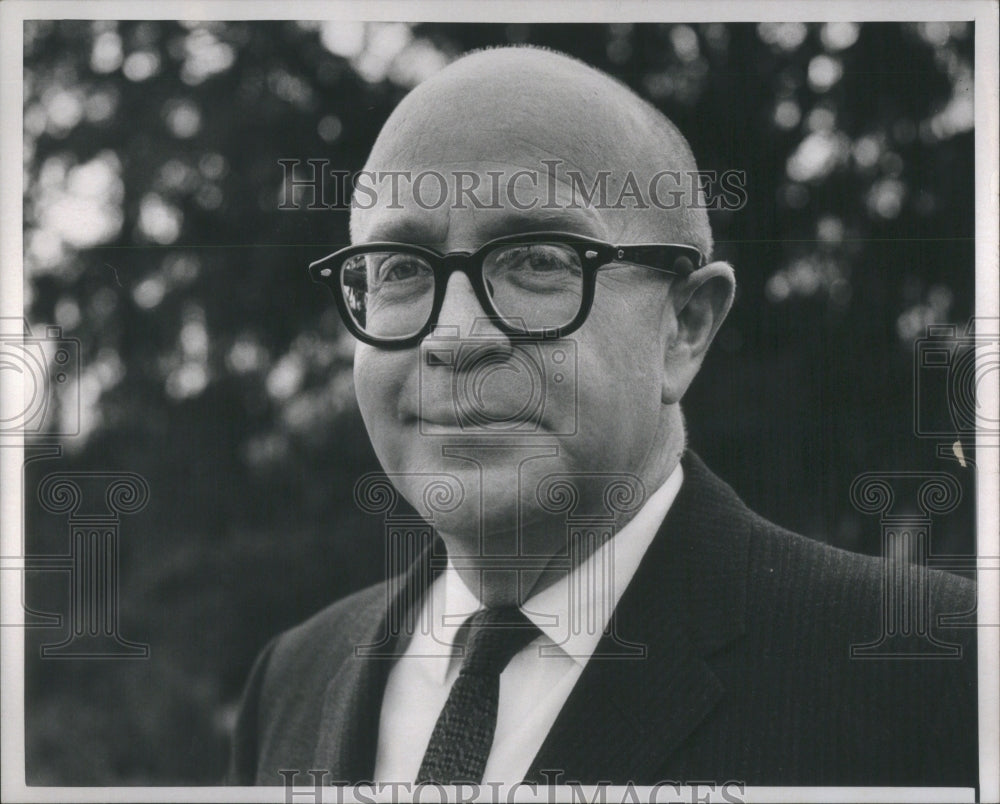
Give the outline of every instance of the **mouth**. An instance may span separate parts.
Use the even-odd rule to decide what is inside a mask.
[[[434,406],[425,403],[413,406],[407,404],[401,408],[399,418],[402,424],[407,425],[431,426],[441,428],[459,428],[460,424],[454,407],[446,405]]]
[[[495,434],[533,432],[544,431],[544,425],[537,416],[526,415],[522,412],[507,413],[500,411],[483,410],[463,411],[451,407],[441,410],[404,411],[400,418],[403,425],[419,427],[422,432],[429,434]]]

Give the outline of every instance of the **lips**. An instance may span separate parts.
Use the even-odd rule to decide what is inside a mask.
[[[412,423],[417,422],[435,427],[448,428],[459,428],[459,421],[454,409],[444,409],[436,411],[430,411],[424,408],[418,413],[416,412],[405,414],[403,418],[405,423]]]
[[[465,432],[487,431],[498,432],[517,430],[538,429],[540,425],[539,416],[525,415],[524,411],[486,408],[462,409],[456,410],[454,406],[428,410],[425,406],[419,413],[411,412],[404,413],[402,420],[404,424],[417,423],[436,430],[451,430]]]

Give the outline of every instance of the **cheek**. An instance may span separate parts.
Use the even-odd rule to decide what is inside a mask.
[[[577,335],[580,358],[580,380],[581,422],[590,420],[595,437],[617,439],[624,446],[631,439],[648,437],[661,412],[663,359],[661,339],[661,317],[658,303],[623,294],[598,308],[596,299],[594,313]]]
[[[593,349],[586,349],[581,362],[580,393],[581,401],[591,409],[580,411],[594,417],[602,426],[622,428],[637,419],[646,421],[658,413],[661,395],[662,377],[656,350],[652,348],[642,348],[643,344],[612,344],[604,343]]]
[[[354,368],[354,381],[359,407],[372,441],[377,451],[394,435],[401,425],[399,418],[400,401],[405,389],[413,357],[406,354],[381,351],[359,343],[355,353]]]

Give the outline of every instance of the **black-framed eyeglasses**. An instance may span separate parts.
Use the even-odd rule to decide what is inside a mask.
[[[624,263],[640,265],[668,274],[686,276],[704,264],[704,257],[695,246],[673,244],[613,245],[584,236],[558,232],[542,232],[508,236],[489,241],[473,253],[459,252],[444,254],[413,244],[378,242],[347,247],[310,264],[311,278],[330,288],[348,330],[362,342],[385,349],[401,349],[416,345],[434,329],[443,304],[450,275],[456,271],[465,272],[484,311],[504,334],[544,339],[564,337],[579,328],[587,318],[594,299],[597,271]]]

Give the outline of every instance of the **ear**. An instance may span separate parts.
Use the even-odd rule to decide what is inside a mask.
[[[662,401],[668,405],[679,402],[696,375],[714,337],[729,311],[733,302],[736,284],[732,267],[726,262],[713,262],[676,281],[670,289],[667,313],[673,316],[665,345]]]

